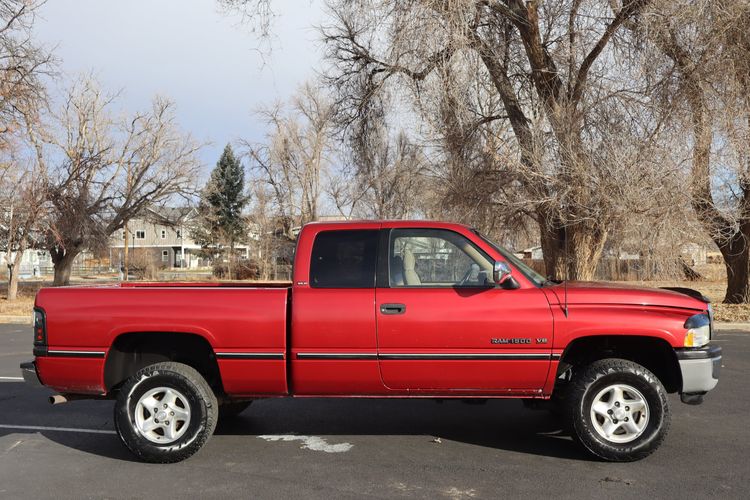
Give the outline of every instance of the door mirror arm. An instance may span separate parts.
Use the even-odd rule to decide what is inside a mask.
[[[500,261],[495,261],[493,268],[493,280],[495,284],[505,289],[516,289],[520,287],[519,283],[517,281],[512,275],[512,269],[506,262]]]

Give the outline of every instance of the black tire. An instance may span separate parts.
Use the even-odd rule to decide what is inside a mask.
[[[657,377],[646,368],[636,363],[621,359],[602,359],[592,363],[578,372],[569,387],[566,416],[574,436],[590,452],[603,460],[615,462],[627,462],[643,459],[657,449],[666,437],[670,423],[670,413],[665,389]],[[648,404],[645,428],[631,442],[619,443],[610,440],[599,434],[592,421],[591,410],[597,394],[613,384],[622,384],[638,390]]]
[[[232,401],[223,403],[219,407],[219,419],[220,421],[236,417],[240,414],[251,405],[252,401]]]
[[[127,448],[141,460],[153,463],[172,463],[184,460],[191,456],[205,444],[212,434],[217,423],[218,405],[215,394],[200,373],[188,365],[171,362],[162,362],[143,368],[125,382],[120,391],[115,405],[114,416],[116,431]],[[151,390],[162,387],[172,389],[182,394],[189,405],[190,417],[186,424],[187,428],[179,438],[167,444],[159,444],[151,441],[137,428],[135,412],[139,401],[144,394]]]

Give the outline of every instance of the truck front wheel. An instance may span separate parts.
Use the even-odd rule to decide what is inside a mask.
[[[666,392],[658,378],[643,366],[624,359],[602,359],[592,363],[579,372],[572,382],[568,396],[568,413],[574,436],[579,441],[593,454],[607,461],[625,462],[642,459],[657,449],[666,437],[670,422],[670,416]]]
[[[179,363],[165,362],[151,365],[142,369],[126,381],[120,391],[115,405],[114,416],[116,431],[127,448],[142,460],[154,463],[174,463],[188,458],[201,448],[213,433],[217,420],[218,408],[217,399],[205,379],[192,367]]]

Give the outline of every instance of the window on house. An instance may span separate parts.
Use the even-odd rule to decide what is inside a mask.
[[[126,231],[122,231],[122,238],[123,240],[126,239]]]
[[[137,230],[135,233],[135,238],[138,239],[145,239],[145,231],[143,230]]]
[[[176,234],[177,238],[181,238],[182,237],[181,230],[178,229],[176,232]]]
[[[162,253],[162,262],[168,262],[169,258],[169,254],[168,250],[163,250]]]
[[[165,229],[162,229],[161,232],[161,239],[166,239],[166,235],[167,233]]]

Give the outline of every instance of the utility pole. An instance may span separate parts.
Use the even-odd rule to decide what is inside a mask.
[[[128,243],[130,231],[129,230],[129,220],[126,220],[124,226],[124,237],[123,242],[124,250],[123,254],[124,264],[124,280],[128,282],[129,268],[129,260]],[[132,177],[131,164],[129,161],[127,164],[127,191],[129,197],[132,189]],[[133,245],[134,247],[134,240]]]
[[[124,275],[124,280],[128,282],[129,260],[129,250],[128,246],[129,238],[129,226],[126,221],[124,228],[123,244],[124,250],[123,249]]]

